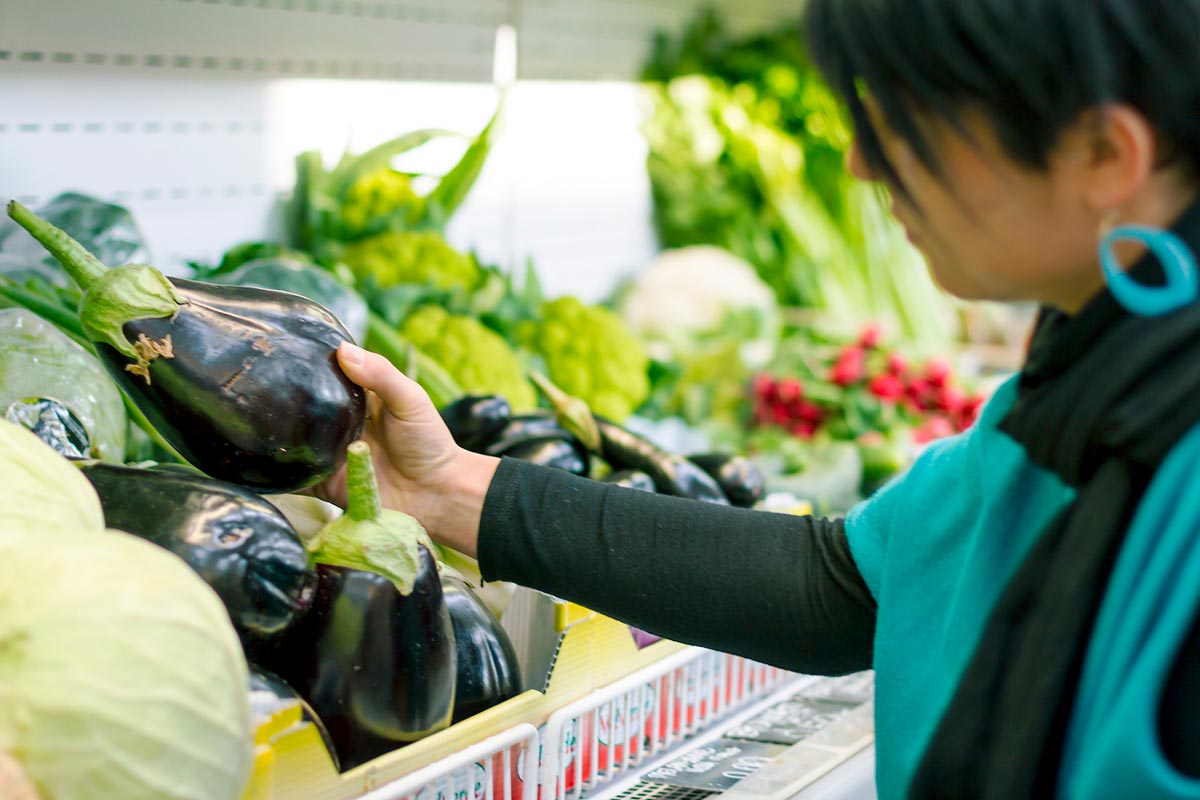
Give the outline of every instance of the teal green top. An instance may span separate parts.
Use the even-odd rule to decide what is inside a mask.
[[[1059,780],[1064,798],[1136,798],[1140,800],[1175,798],[1200,798],[1200,780],[1180,773],[1164,757],[1159,746],[1157,719],[1162,689],[1200,606],[1200,493],[1197,489],[1200,462],[1200,428],[1195,428],[1167,455],[1143,497],[1116,562],[1097,620],[1085,661]]]
[[[876,785],[880,799],[901,798],[949,702],[1001,590],[1039,534],[1074,495],[1055,475],[1029,463],[1021,446],[996,428],[1015,400],[1016,378],[1001,386],[983,410],[978,422],[967,433],[933,443],[908,471],[852,510],[846,520],[846,532],[854,559],[878,606],[875,642]]]
[[[996,428],[1015,400],[1015,378],[998,390],[972,431],[932,445],[908,472],[851,511],[845,524],[852,554],[879,607],[875,642],[877,787],[880,798],[902,798],[965,669],[999,593],[1037,537],[1074,494],[1053,475],[1029,463],[1020,445]],[[1200,431],[1197,427],[1165,459],[1140,504],[1115,565],[1088,648],[1061,768],[1060,795],[1067,798],[1200,799],[1200,781],[1175,771],[1158,747],[1157,716],[1162,688],[1200,605]]]

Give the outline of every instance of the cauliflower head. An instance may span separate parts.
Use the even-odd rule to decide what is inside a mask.
[[[732,322],[736,322],[736,335],[747,343],[745,356],[753,363],[769,360],[779,333],[781,316],[775,294],[759,277],[752,265],[720,248],[706,244],[664,251],[639,276],[621,302],[621,315],[625,322],[651,346],[659,357],[667,361],[689,353],[698,339],[721,334]]]
[[[366,174],[351,185],[340,204],[340,220],[346,235],[352,238],[365,233],[372,223],[381,218],[399,214],[409,221],[414,221],[422,214],[424,200],[412,187],[409,176],[388,168],[383,168]]]
[[[465,392],[475,394],[497,394],[505,397],[515,410],[531,410],[537,407],[537,396],[516,353],[502,337],[472,317],[452,315],[439,306],[424,306],[409,316],[401,327],[401,333],[416,347],[443,367]]]
[[[564,297],[543,305],[541,321],[526,327],[522,333],[523,344],[543,358],[551,380],[565,391],[586,401],[595,413],[621,422],[646,400],[650,389],[647,375],[648,359],[642,346],[616,314],[602,307],[586,305],[574,297]]]
[[[342,259],[351,269],[360,282],[371,276],[382,287],[404,284],[427,284],[439,289],[451,289],[460,287],[470,290],[477,288],[485,276],[475,259],[454,249],[437,233],[426,231],[414,232],[387,232],[350,244],[343,252]]]

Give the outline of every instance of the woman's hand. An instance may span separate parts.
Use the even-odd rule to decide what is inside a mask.
[[[498,459],[459,449],[429,397],[418,384],[402,374],[386,358],[345,342],[338,350],[338,360],[347,377],[367,390],[367,421],[361,438],[370,445],[383,506],[408,513],[418,519],[434,539],[471,556],[475,556],[480,514]],[[344,507],[346,502],[344,467],[314,488],[316,496]]]

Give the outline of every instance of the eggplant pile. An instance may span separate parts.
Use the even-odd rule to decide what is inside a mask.
[[[719,504],[752,507],[765,497],[765,480],[756,466],[746,457],[724,453],[707,453],[685,456],[670,452],[603,417],[593,417],[599,444],[589,450],[580,436],[568,430],[554,411],[515,414],[502,397],[467,395],[442,408],[440,412],[457,444],[467,449],[491,455],[515,458],[590,478],[599,459],[610,468],[598,480],[619,486]]]

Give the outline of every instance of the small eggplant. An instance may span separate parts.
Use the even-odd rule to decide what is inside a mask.
[[[625,469],[612,472],[600,479],[602,482],[628,488],[652,493],[656,492],[653,478],[643,471]]]
[[[540,438],[557,438],[569,441],[575,440],[574,436],[559,423],[557,418],[552,412],[533,412],[513,416],[485,447],[484,452],[489,455],[502,455],[515,445],[528,440]],[[580,450],[584,449],[580,443]]]
[[[505,631],[469,585],[459,577],[443,574],[441,582],[454,633],[457,668],[453,724],[484,711],[521,693],[522,689],[521,670],[513,644]]]
[[[336,752],[326,726],[307,701],[303,698],[279,676],[249,663],[248,687],[251,694],[251,710],[253,715],[261,704],[263,713],[269,713],[277,707],[280,700],[286,703],[300,703],[303,721],[313,724],[322,740],[335,768],[340,771]],[[260,703],[256,703],[259,694],[265,695]]]
[[[692,454],[688,458],[715,479],[733,505],[747,508],[752,507],[764,498],[766,493],[765,478],[755,463],[744,456],[718,452]]]
[[[535,437],[535,438],[519,441],[498,454],[528,462],[566,471],[576,475],[587,476],[589,469],[589,459],[585,450],[573,439],[569,441],[558,437]]]
[[[83,328],[109,372],[167,441],[188,461],[210,476],[261,491],[292,492],[324,479],[340,465],[347,445],[360,434],[365,414],[365,393],[342,373],[334,355],[339,344],[352,338],[339,321],[320,304],[290,293],[248,287],[224,286],[166,277],[152,267],[131,264],[109,269],[64,233],[12,201],[8,214],[56,256],[84,292],[79,311]]]
[[[99,496],[107,526],[142,537],[180,556],[218,593],[243,641],[268,640],[281,634],[309,609],[316,590],[316,575],[306,550],[291,525],[275,507],[257,495],[241,487],[175,469],[143,469],[93,462],[80,467]]]
[[[615,470],[630,469],[643,471],[651,477],[658,493],[729,505],[729,500],[715,480],[697,465],[680,455],[669,453],[656,445],[608,420],[597,416],[596,421],[599,429],[601,442],[601,455]]]
[[[313,610],[283,638],[279,646],[255,654],[256,661],[281,676],[308,700],[327,727],[343,770],[352,768],[448,726],[454,709],[456,674],[456,648],[453,628],[433,556],[422,546],[420,570],[412,593],[405,597],[389,579],[372,572],[322,565],[318,567],[320,579]]]
[[[455,441],[459,446],[471,451],[480,452],[499,435],[512,416],[512,408],[504,397],[497,395],[466,395],[443,407],[440,412]]]

